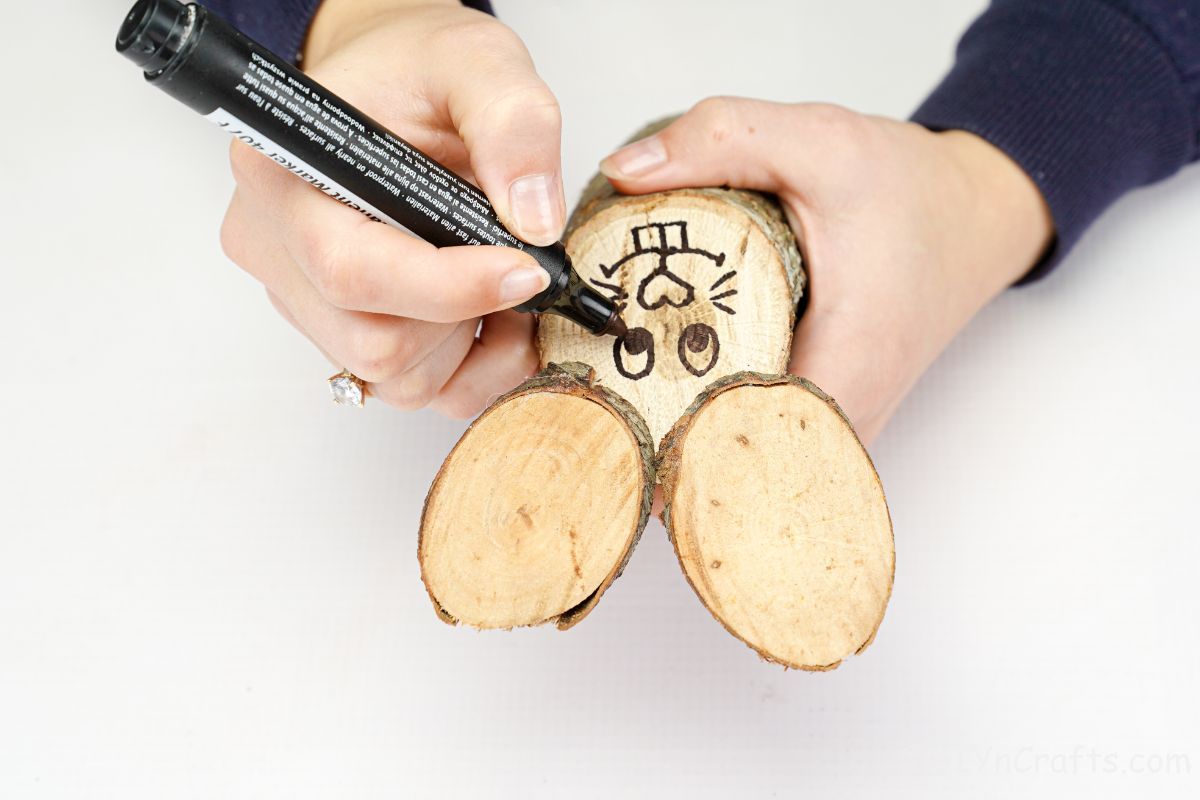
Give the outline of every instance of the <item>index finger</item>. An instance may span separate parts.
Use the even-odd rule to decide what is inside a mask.
[[[350,310],[374,312],[436,322],[459,321],[515,305],[545,289],[550,277],[532,257],[514,248],[487,246],[436,247],[387,224],[380,224],[327,196],[277,164],[237,142],[230,157],[239,184],[271,218],[285,248],[318,291],[333,305]]]

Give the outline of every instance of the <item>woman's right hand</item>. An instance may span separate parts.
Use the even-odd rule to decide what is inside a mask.
[[[506,310],[543,290],[549,277],[530,256],[511,248],[480,246],[438,248],[347,208],[238,141],[231,147],[231,163],[237,186],[221,229],[222,246],[229,257],[263,284],[273,305],[338,367],[346,367],[369,384],[369,394],[402,409],[431,406],[450,416],[465,418],[480,412],[490,398],[513,387],[537,368],[532,315]],[[566,220],[560,166],[560,115],[556,99],[538,75],[520,38],[492,17],[461,7],[456,0],[325,0],[308,34],[304,70],[322,84],[484,191],[509,230],[534,245],[557,241]]]

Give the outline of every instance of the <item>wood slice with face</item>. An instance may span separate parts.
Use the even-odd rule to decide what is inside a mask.
[[[575,270],[586,283],[617,302],[629,332],[624,338],[598,337],[558,316],[541,316],[538,337],[542,364],[578,361],[593,366],[599,381],[629,401],[644,417],[654,441],[658,442],[702,389],[720,377],[744,370],[777,374],[786,370],[797,294],[787,276],[778,246],[763,229],[761,217],[722,197],[717,190],[686,190],[621,199],[599,211],[570,233],[566,245]]]

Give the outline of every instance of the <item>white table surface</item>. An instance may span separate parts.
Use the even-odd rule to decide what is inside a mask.
[[[1050,280],[1007,294],[985,311],[922,380],[873,449],[894,516],[898,561],[894,596],[875,645],[831,674],[792,673],[761,662],[707,615],[683,580],[660,523],[652,521],[628,570],[586,622],[565,635],[552,629],[480,634],[437,621],[417,575],[415,528],[428,482],[466,424],[378,405],[353,414],[329,405],[326,361],[271,311],[259,286],[222,257],[216,234],[230,188],[223,134],[152,89],[110,48],[128,0],[5,4],[2,232],[0,447],[0,798],[897,797],[1195,797],[1200,785],[1200,544],[1197,501],[1200,168],[1121,200]],[[564,107],[567,193],[574,198],[602,154],[645,121],[715,93],[821,100],[903,117],[947,68],[957,36],[981,2],[500,2],[501,16],[522,34]]]

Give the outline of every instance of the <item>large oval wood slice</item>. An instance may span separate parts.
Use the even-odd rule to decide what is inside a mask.
[[[654,482],[652,442],[644,422],[633,408],[613,392],[595,383],[593,370],[582,364],[553,364],[496,402],[472,424],[441,467],[427,497],[420,529],[419,555],[422,577],[437,612],[445,621],[483,628],[508,628],[554,621],[564,630],[584,617],[623,568],[648,519]]]
[[[894,545],[891,522],[880,481],[870,459],[838,405],[811,383],[797,377],[739,373],[716,382],[698,397],[661,443],[658,468],[666,502],[663,517],[685,574],[705,606],[730,631],[765,658],[790,667],[814,670],[833,669],[846,657],[862,651],[872,640],[885,612],[894,576]]]

